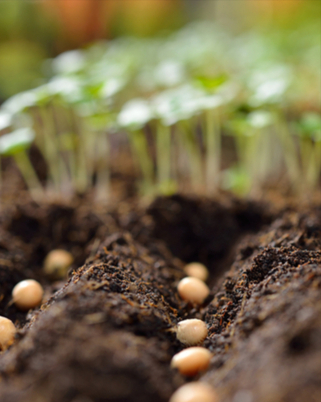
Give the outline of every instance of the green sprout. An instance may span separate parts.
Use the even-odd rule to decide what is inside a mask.
[[[11,97],[2,104],[1,107],[3,111],[13,115],[17,114],[35,105],[37,98],[36,94],[32,91],[27,91],[18,94]]]
[[[219,187],[220,181],[221,159],[221,140],[220,117],[221,112],[220,108],[228,101],[227,94],[219,90],[228,80],[227,75],[223,74],[214,77],[200,76],[196,78],[196,82],[202,89],[205,93],[199,98],[199,110],[204,111],[205,115],[203,130],[206,154],[205,167],[206,187],[209,194],[215,192]]]
[[[300,186],[301,176],[299,158],[294,138],[291,134],[289,124],[284,117],[283,113],[279,110],[276,114],[275,125],[277,132],[278,138],[281,144],[283,152],[284,160],[286,166],[286,170],[289,178],[290,183],[294,191],[299,192],[300,190]]]
[[[316,83],[321,75],[316,72],[318,37],[316,28],[299,27],[294,37],[305,39],[293,41],[285,32],[249,32],[235,36],[228,34],[212,24],[203,22],[192,24],[171,35],[151,39],[123,38],[94,44],[85,49],[66,52],[47,62],[52,75],[44,84],[32,90],[15,95],[0,106],[0,139],[10,134],[10,130],[33,128],[35,136],[32,143],[40,151],[47,165],[48,176],[44,185],[46,195],[51,192],[66,197],[93,191],[99,201],[107,201],[113,160],[113,140],[118,136],[126,136],[131,146],[130,155],[137,163],[141,180],[139,189],[145,194],[169,194],[181,189],[213,195],[222,186],[243,195],[254,195],[268,183],[284,176],[294,192],[302,193],[302,187],[313,190],[320,185],[320,143],[319,116],[309,112],[307,105],[317,103],[319,94]],[[31,172],[29,161],[27,186],[32,185],[32,192],[39,186]],[[26,165],[27,149],[14,155],[15,160]]]
[[[34,141],[35,135],[32,129],[28,128],[21,128],[4,135],[0,137],[0,155],[13,157],[24,179],[33,198],[36,199],[43,195],[43,188],[26,152]]]
[[[187,159],[189,163],[184,165],[189,170],[191,178],[191,185],[195,190],[199,188],[203,185],[203,169],[202,154],[199,139],[197,135],[197,117],[200,113],[199,104],[199,100],[202,92],[190,85],[187,85],[174,89],[167,90],[156,96],[153,100],[153,105],[156,115],[159,119],[161,124],[166,127],[174,127],[173,130],[178,138],[178,145],[181,155],[181,160]],[[161,173],[164,170],[170,161],[169,135],[169,130],[167,134],[167,140],[164,134],[164,130],[159,130],[157,143],[162,144],[161,148],[168,156],[162,156],[159,150],[158,159]],[[169,180],[169,170],[164,180]],[[178,177],[183,173],[179,170]]]
[[[251,187],[251,180],[248,173],[242,166],[238,165],[234,165],[223,172],[222,179],[222,188],[230,191],[234,193],[239,196],[243,196],[247,195],[250,191]]]
[[[153,190],[153,173],[154,169],[153,162],[144,128],[147,123],[151,121],[153,117],[151,108],[148,102],[142,99],[133,99],[124,105],[118,116],[118,123],[120,127],[126,128],[129,133],[129,140],[132,147],[133,153],[140,168],[141,173],[143,177],[143,181],[141,184],[141,190],[145,193]]]
[[[315,190],[320,179],[321,169],[321,118],[320,114],[310,112],[303,115],[300,121],[296,124],[297,132],[299,136],[301,159],[304,181],[305,185],[305,189]]]
[[[271,136],[271,127],[274,119],[273,114],[265,110],[255,110],[247,114],[238,114],[229,124],[229,129],[235,140],[237,152],[237,164],[231,168],[231,171],[225,175],[225,181],[224,188],[235,188],[239,194],[243,193],[245,194],[253,190],[254,192],[260,188],[264,182],[270,178],[272,171],[271,160],[275,158],[274,148],[271,149],[271,143],[273,143]]]
[[[272,68],[264,69],[252,73],[249,80],[249,86],[252,92],[249,100],[249,104],[254,107],[259,107],[265,105],[272,105],[279,104],[284,98],[293,78],[292,70],[287,66],[281,65],[277,65]]]

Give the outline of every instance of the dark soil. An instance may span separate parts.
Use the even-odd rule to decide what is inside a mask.
[[[225,198],[218,201],[176,196],[156,199],[147,210],[123,202],[112,211],[95,210],[88,204],[38,206],[32,203],[8,208],[0,215],[0,314],[12,319],[20,329],[15,344],[0,356],[0,402],[58,402],[167,401],[176,388],[188,380],[169,368],[173,355],[183,348],[171,330],[182,319],[196,317],[206,321],[210,334],[203,344],[214,353],[210,369],[198,379],[209,382],[216,388],[222,402],[321,402],[321,207],[311,207],[298,211],[295,207],[279,210],[257,203]],[[202,261],[210,268],[210,296],[201,307],[195,308],[180,300],[176,290],[177,283],[184,275],[183,262]],[[45,286],[47,300],[40,309],[27,314],[18,312],[10,302],[12,287],[23,278],[35,278]],[[51,283],[42,276],[42,262],[47,253],[54,248],[63,248],[72,252],[75,262],[67,282]]]

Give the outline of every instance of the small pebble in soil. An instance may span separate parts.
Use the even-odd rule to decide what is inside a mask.
[[[192,277],[197,278],[205,282],[207,280],[209,273],[207,268],[202,263],[196,262],[191,262],[185,266],[184,270],[188,276]]]
[[[197,278],[191,277],[187,277],[182,279],[179,283],[177,288],[179,294],[182,299],[191,303],[196,304],[202,304],[207,297],[209,295],[210,291],[207,285],[201,280]]]
[[[49,252],[45,259],[44,264],[44,268],[43,268],[45,275],[50,278],[59,280],[64,278],[67,276],[68,270],[72,264],[74,260],[72,254],[65,250],[61,249],[56,249]]]
[[[199,372],[204,371],[208,368],[212,355],[209,350],[203,347],[191,347],[180,352],[173,356],[171,363],[171,368],[177,368],[180,373],[187,376],[193,376],[198,374]]]
[[[182,343],[188,345],[197,345],[201,343],[207,336],[208,332],[205,322],[198,319],[187,319],[178,323],[176,331],[176,335],[178,340]]]
[[[215,390],[209,385],[205,383],[197,382],[191,382],[180,387],[171,397],[169,402],[218,402],[218,399]]]
[[[5,350],[13,343],[16,330],[15,326],[12,321],[4,317],[0,316],[0,350]]]
[[[12,292],[13,301],[19,310],[26,311],[33,308],[37,307],[41,303],[43,296],[44,291],[41,285],[36,280],[28,279],[30,280],[25,280],[18,283],[14,288]]]

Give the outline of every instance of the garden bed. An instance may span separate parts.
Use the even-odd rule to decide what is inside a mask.
[[[214,386],[222,402],[319,401],[321,396],[320,377],[321,295],[321,210],[319,206],[300,207],[296,206],[278,207],[224,196],[217,200],[174,196],[157,198],[148,208],[124,202],[112,209],[94,207],[84,200],[68,205],[57,204],[39,205],[33,202],[7,207],[1,213],[0,241],[1,315],[8,317],[20,328],[14,344],[0,356],[0,401],[5,402],[35,402],[168,401],[175,389],[190,380],[169,367],[172,356],[184,348],[170,329],[185,318],[199,318],[207,323],[209,334],[203,345],[213,353],[210,369],[195,379],[207,382]],[[211,274],[208,282],[211,292],[202,306],[195,308],[180,299],[176,289],[178,281],[185,276],[183,262],[200,261],[207,265]],[[10,303],[12,287],[26,277],[40,281],[45,289],[45,301],[41,308],[28,313],[21,313]],[[75,261],[67,281],[50,282],[43,276],[42,265],[46,254],[54,248],[64,248],[73,254]]]
[[[0,348],[0,402],[177,402],[175,390],[191,380],[211,394],[211,402],[319,402],[321,398],[321,292],[321,219],[320,196],[321,150],[321,119],[319,107],[319,21],[307,21],[278,29],[265,28],[235,34],[210,22],[198,22],[157,38],[120,38],[63,53],[46,63],[47,76],[33,88],[10,97],[0,106]],[[173,356],[183,350],[193,355],[195,340],[182,332],[187,319],[199,319],[203,349],[197,349],[211,364],[186,371],[194,376],[185,377]],[[208,278],[187,278],[186,263],[201,262],[209,271]],[[68,265],[47,270],[48,256],[57,251],[69,260]],[[14,297],[25,279],[34,289],[32,302]],[[192,282],[203,295],[188,294]],[[27,313],[17,309],[22,307],[33,307]],[[9,327],[9,342],[7,336],[2,325]],[[187,402],[206,402],[195,398]]]

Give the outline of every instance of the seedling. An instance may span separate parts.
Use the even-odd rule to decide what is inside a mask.
[[[153,118],[152,112],[148,102],[141,99],[135,99],[125,104],[118,117],[118,124],[122,127],[126,128],[129,132],[129,139],[131,143],[134,154],[143,176],[143,181],[142,185],[146,192],[147,188],[153,189],[153,162],[145,133],[143,129],[146,124]]]
[[[190,180],[191,186],[194,191],[203,191],[205,185],[203,145],[204,141],[204,133],[201,132],[200,118],[205,110],[213,107],[212,98],[207,96],[201,89],[189,84],[167,92],[167,96],[165,96],[162,114],[160,114],[164,124],[175,124],[175,131],[178,138],[177,143],[181,153],[188,163],[186,165],[190,173]],[[178,172],[178,177],[184,173],[181,168]]]
[[[197,83],[206,93],[199,98],[199,109],[205,113],[203,127],[203,131],[206,153],[205,172],[207,192],[211,194],[219,188],[219,181],[221,165],[221,144],[220,119],[220,113],[219,108],[226,102],[222,94],[215,94],[220,86],[225,83],[229,78],[225,75],[218,75],[220,76],[212,77],[203,76],[195,78]]]
[[[301,177],[299,156],[296,147],[294,139],[290,132],[288,123],[280,111],[276,118],[276,129],[278,133],[278,137],[280,141],[283,148],[284,161],[286,166],[287,173],[292,187],[296,192],[300,191],[300,183]]]
[[[276,156],[279,145],[273,137],[271,128],[275,119],[274,115],[268,111],[263,109],[259,109],[245,113],[236,113],[227,126],[230,134],[232,134],[235,140],[238,162],[225,171],[223,177],[223,188],[232,190],[239,195],[243,195],[247,194],[251,191],[259,189],[262,184],[271,177],[273,170],[277,164]],[[270,163],[273,159],[273,164]]]
[[[31,145],[35,137],[34,133],[31,129],[27,128],[22,128],[11,132],[0,137],[0,155],[13,157],[19,169],[21,174],[25,180],[31,194],[34,198],[38,198],[43,195],[43,189],[38,177],[33,167],[27,154],[27,151]]]
[[[303,175],[303,182],[307,189],[315,190],[317,187],[321,172],[321,115],[314,113],[306,113],[296,125],[296,132],[299,137],[301,155],[301,160]]]
[[[196,376],[199,372],[204,371],[208,368],[212,354],[206,348],[200,347],[192,347],[182,351],[178,353],[172,358],[171,365],[172,368],[176,368],[182,374],[188,376]]]
[[[295,34],[304,40],[293,42],[287,33],[277,32],[267,35],[257,32],[234,37],[205,23],[191,25],[166,38],[148,39],[123,38],[107,43],[94,44],[86,50],[66,52],[50,62],[54,74],[48,82],[33,90],[16,95],[2,104],[0,112],[0,129],[3,138],[10,129],[32,129],[35,133],[33,144],[40,150],[47,164],[48,176],[44,185],[46,190],[63,196],[86,192],[94,187],[97,199],[103,201],[108,197],[112,151],[109,133],[126,135],[131,147],[131,155],[137,162],[141,176],[141,191],[145,194],[170,193],[182,189],[211,195],[222,187],[243,195],[254,194],[272,179],[286,177],[293,190],[302,195],[302,181],[312,191],[319,186],[320,156],[319,136],[309,128],[308,115],[295,117],[300,123],[293,129],[293,111],[299,110],[307,98],[311,105],[319,103],[319,91],[310,89],[319,78],[316,67],[319,38],[317,29],[306,30],[303,25]],[[30,164],[24,179],[34,195],[37,184],[37,175],[30,173]],[[27,164],[25,154],[19,153],[19,164]],[[226,135],[233,135],[233,141],[226,141]],[[30,121],[20,119],[22,115],[31,117]],[[234,144],[237,152],[233,154]]]
[[[156,133],[156,139],[155,143],[156,147],[156,158],[157,182],[158,190],[163,194],[169,194],[175,190],[175,185],[172,180],[171,174],[172,168],[172,152],[173,148],[172,143],[172,134],[170,126],[166,126],[159,122],[157,122]]]

